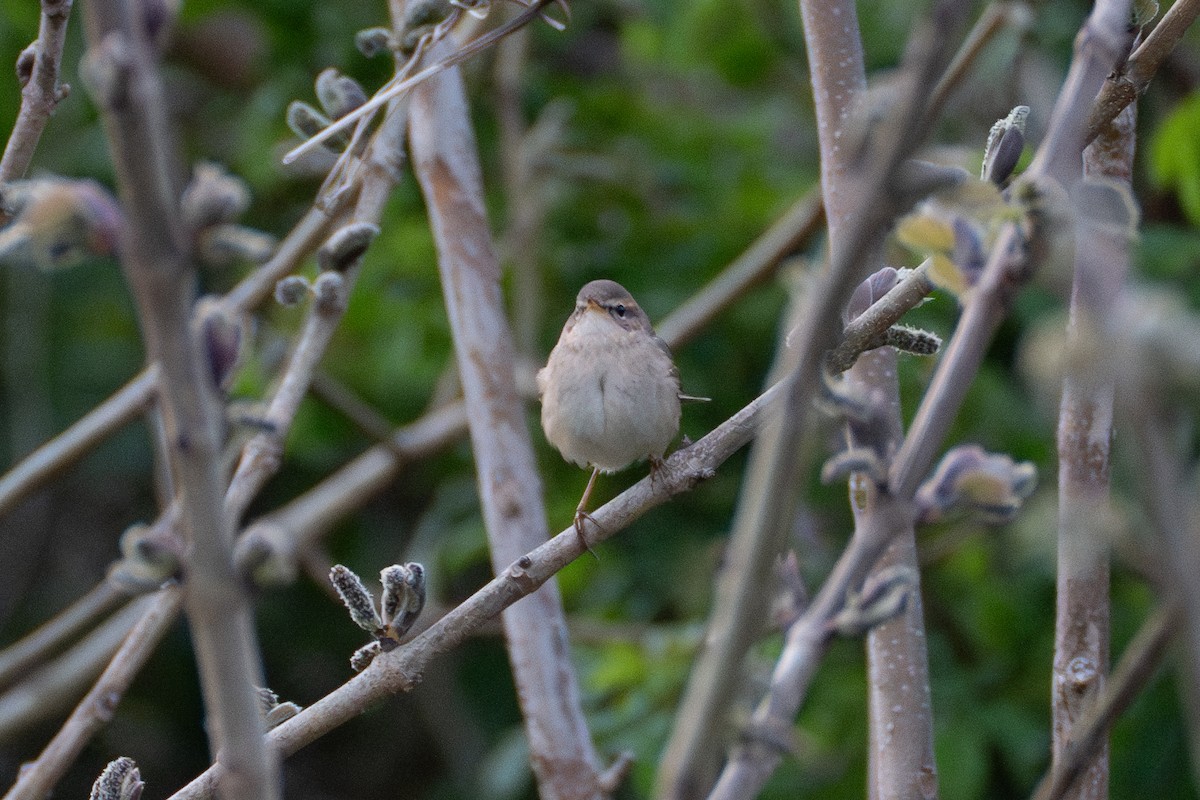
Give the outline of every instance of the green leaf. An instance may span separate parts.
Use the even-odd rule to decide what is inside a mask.
[[[1186,216],[1192,224],[1200,224],[1200,138],[1195,134],[1200,128],[1200,92],[1195,92],[1179,104],[1166,118],[1152,137],[1150,144],[1150,171],[1153,181],[1161,187],[1174,190]]]

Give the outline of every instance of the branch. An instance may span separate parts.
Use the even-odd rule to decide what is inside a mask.
[[[24,82],[20,109],[0,163],[0,184],[21,178],[27,171],[43,131],[59,102],[69,94],[70,86],[59,83],[61,63],[66,37],[66,28],[73,0],[42,0],[38,39],[22,53],[18,60],[18,74]],[[4,214],[0,211],[0,225],[4,222]]]
[[[23,678],[30,669],[46,661],[70,644],[76,644],[85,631],[93,629],[100,620],[116,610],[130,599],[130,594],[115,582],[106,579],[59,614],[20,640],[0,652],[0,688],[7,688],[17,680]]]
[[[1109,503],[1110,446],[1112,433],[1114,380],[1107,367],[1070,360],[1063,384],[1058,430],[1059,488],[1057,606],[1052,705],[1053,758],[1056,765],[1076,738],[1075,725],[1085,707],[1103,691],[1109,658],[1109,545],[1102,520]],[[1089,347],[1105,324],[1101,322],[1118,304],[1129,269],[1132,225],[1096,224],[1082,208],[1077,229],[1068,346]],[[1134,107],[1130,106],[1084,153],[1084,171],[1088,177],[1109,179],[1132,191],[1129,184],[1134,152]],[[1079,784],[1072,796],[1080,800],[1105,800],[1108,795],[1108,761],[1106,744],[1087,768],[1088,778]]]
[[[1121,67],[1108,76],[1088,116],[1086,141],[1090,142],[1097,137],[1105,126],[1116,118],[1117,114],[1144,92],[1161,65],[1179,43],[1189,27],[1200,13],[1200,0],[1176,0],[1155,27]]]
[[[1142,625],[1127,647],[1102,693],[1098,694],[1075,724],[1073,741],[1056,757],[1052,770],[1042,778],[1032,796],[1033,800],[1058,800],[1066,795],[1105,744],[1109,730],[1119,717],[1148,685],[1164,655],[1168,644],[1179,623],[1179,609],[1177,603],[1168,602],[1156,610]]]
[[[52,740],[46,746],[36,760],[22,767],[17,782],[3,800],[41,800],[49,795],[56,783],[94,734],[110,721],[120,699],[154,650],[165,631],[175,622],[183,594],[177,586],[162,590],[130,631],[102,675]]]
[[[76,703],[86,692],[92,682],[110,660],[137,621],[154,601],[149,598],[136,598],[102,622],[92,627],[76,642],[71,650],[35,671],[24,680],[7,690],[0,698],[0,742],[25,741],[29,729],[53,718]]]
[[[419,683],[432,658],[458,646],[502,611],[541,586],[562,568],[585,552],[573,525],[508,566],[503,572],[411,642],[375,658],[369,668],[267,735],[280,754],[289,755],[362,713],[366,708],[399,691],[409,691]],[[648,476],[591,514],[599,524],[588,532],[593,544],[609,539],[654,508],[715,474],[715,470],[753,437],[765,408],[780,397],[783,387],[775,385],[701,440],[670,455],[653,480]],[[212,797],[218,769],[212,768],[172,796],[172,800]]]
[[[837,345],[841,314],[892,220],[912,201],[912,186],[899,176],[902,164],[920,143],[933,120],[922,115],[934,77],[942,71],[943,59],[928,34],[906,61],[908,79],[885,121],[870,132],[872,148],[857,140],[851,112],[865,84],[853,4],[842,4],[838,15],[831,14],[825,3],[801,3],[812,69],[821,153],[834,156],[822,164],[823,182],[833,181],[838,194],[824,197],[831,245],[828,268],[805,288],[804,307],[794,304],[785,325],[800,321],[789,338],[796,346],[780,348],[771,374],[785,383],[785,397],[776,414],[764,421],[759,441],[752,452],[731,534],[729,562],[740,566],[721,577],[706,640],[722,644],[700,654],[680,707],[689,711],[677,718],[657,780],[656,795],[666,798],[690,798],[708,790],[720,739],[714,733],[725,713],[744,654],[766,621],[764,587],[791,520],[801,445],[799,441],[827,351]],[[939,21],[952,30],[954,13]]]
[[[423,83],[414,91],[410,134],[414,168],[425,198],[438,251],[438,263],[466,406],[481,502],[495,572],[500,573],[510,562],[547,539],[547,527],[532,444],[514,378],[515,359],[511,333],[504,312],[499,269],[485,213],[481,173],[461,76],[453,69]],[[532,764],[542,798],[596,798],[607,794],[583,713],[577,681],[570,659],[562,600],[552,580],[522,605],[506,610],[503,616],[507,645],[530,747]],[[435,56],[447,49],[439,44],[430,53]]]
[[[258,650],[248,596],[234,569],[232,520],[223,513],[219,459],[222,442],[223,411],[207,360],[191,330],[191,312],[195,297],[195,275],[187,256],[178,209],[178,189],[174,187],[164,93],[152,57],[140,13],[118,0],[98,0],[87,5],[88,61],[95,95],[102,114],[127,223],[121,242],[121,259],[137,304],[150,362],[157,362],[162,373],[159,388],[167,433],[168,458],[180,495],[181,522],[189,545],[184,596],[199,665],[211,751],[228,768],[221,784],[224,795],[252,800],[279,797],[278,765],[262,742],[263,723],[257,712],[255,686],[262,684]]]
[[[730,800],[755,797],[782,759],[781,739],[785,740],[834,632],[831,622],[841,609],[847,595],[861,585],[872,567],[896,534],[912,524],[911,503],[900,502],[894,496],[880,493],[874,511],[863,519],[864,527],[856,529],[850,546],[846,548],[810,606],[786,633],[784,650],[775,667],[767,693],[756,709],[741,743],[733,751],[717,783],[708,796],[709,800]]]
[[[890,471],[889,487],[897,495],[911,497],[933,462],[989,344],[1017,290],[1030,278],[1031,270],[1027,233],[1018,224],[1008,223],[999,233],[977,285],[972,291],[966,307]],[[1083,141],[1083,113],[1111,68],[1122,56],[1127,42],[1124,31],[1128,4],[1115,0],[1100,0],[1080,31],[1070,69],[1055,105],[1047,133],[1025,176],[1034,187],[1047,180],[1046,191],[1052,199],[1059,190],[1068,191],[1081,177]],[[1047,211],[1055,211],[1050,198]]]

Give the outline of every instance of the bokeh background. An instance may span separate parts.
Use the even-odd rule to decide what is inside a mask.
[[[531,365],[545,359],[582,283],[604,276],[623,282],[657,321],[702,287],[799,198],[816,189],[818,147],[796,4],[753,0],[592,0],[574,3],[565,33],[535,23],[520,76],[519,108],[527,123],[549,132],[537,145],[536,176],[514,196],[505,189],[494,52],[465,66],[497,240],[507,265],[523,257],[536,265],[533,301],[514,303],[517,343]],[[1062,291],[1049,279],[1026,290],[1002,328],[950,437],[1037,463],[1041,486],[1016,522],[1000,529],[960,521],[920,531],[938,763],[944,797],[1026,797],[1048,764],[1050,676],[1054,616],[1055,387],[1035,384],[1019,368],[1025,336],[1039,324],[1061,324]],[[602,753],[632,750],[638,759],[621,798],[646,797],[706,616],[745,462],[742,453],[699,488],[651,514],[560,574],[589,721]],[[290,100],[313,101],[313,78],[334,65],[373,91],[391,74],[389,58],[366,59],[353,46],[356,30],[387,23],[384,3],[271,0],[241,4],[201,0],[184,4],[164,68],[178,144],[187,162],[217,161],[250,184],[254,201],[244,222],[281,237],[312,203],[320,178],[280,167],[280,154],[295,141],[283,119]],[[506,655],[496,629],[437,661],[414,693],[389,701],[291,758],[286,767],[288,798],[527,798],[535,796]],[[0,453],[5,466],[78,418],[140,371],[144,359],[131,301],[115,261],[95,260],[53,275],[4,267],[0,277]],[[0,645],[13,641],[100,581],[125,527],[157,516],[149,431],[135,423],[0,522]],[[416,419],[437,395],[452,361],[450,337],[420,192],[408,176],[395,193],[323,368],[396,425]],[[417,465],[329,534],[320,555],[372,578],[386,564],[418,559],[432,572],[431,614],[474,592],[490,575],[468,444],[464,441]],[[1200,302],[1200,37],[1191,33],[1141,102],[1135,190],[1145,214],[1134,279]],[[165,641],[105,729],[88,747],[55,796],[83,797],[107,760],[126,754],[141,764],[149,798],[165,797],[208,764],[199,695],[186,629],[181,625]],[[1001,37],[950,104],[935,143],[968,152],[976,167],[989,126],[1018,102],[1031,105],[1030,137],[1038,141],[1087,4],[1058,0],[1034,4],[1031,30]],[[683,432],[695,440],[753,398],[763,387],[791,277],[820,258],[816,241],[676,353],[686,391],[714,399],[685,409]],[[764,796],[826,798],[862,796],[866,758],[865,683],[861,642],[840,640],[830,651],[797,724],[795,757],[786,759]],[[366,640],[321,583],[302,576],[294,586],[258,595],[258,618],[268,684],[285,699],[309,704],[350,677],[349,654]],[[1113,734],[1112,797],[1193,798],[1174,672],[1167,668],[1141,696]],[[296,496],[373,443],[329,404],[309,398],[288,441],[286,464],[251,511],[251,518]],[[78,86],[53,119],[35,157],[34,171],[113,182],[96,108]],[[844,488],[820,486],[813,461],[795,525],[794,548],[814,591],[851,530]],[[236,377],[232,396],[250,404],[266,392],[303,312],[271,306],[259,313],[254,352]],[[915,6],[900,2],[860,3],[868,71],[882,80],[901,55]],[[1113,588],[1114,653],[1118,653],[1154,602],[1132,547],[1117,547]],[[552,530],[565,528],[587,477],[546,445],[530,409]],[[48,698],[41,718],[0,741],[0,784],[10,784],[20,763],[35,756],[67,712]],[[36,37],[38,4],[32,0],[0,0],[0,66]],[[758,697],[780,643],[776,635],[753,653],[741,716]],[[913,314],[918,323],[948,336],[959,309],[953,297],[938,295]],[[1119,455],[1114,478],[1132,530],[1138,528],[1136,469]],[[907,357],[902,364],[903,403],[912,413],[932,363]],[[9,131],[20,96],[10,69],[0,81],[0,130]],[[75,9],[64,67],[65,80],[77,85],[83,26]],[[224,292],[250,267],[204,271],[203,291]],[[541,211],[536,237],[513,237],[512,221],[521,206]],[[597,498],[605,500],[642,475],[636,469],[600,481]],[[827,425],[815,450],[823,458],[835,437]]]

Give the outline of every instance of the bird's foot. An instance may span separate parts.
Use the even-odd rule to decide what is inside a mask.
[[[585,520],[591,522],[598,530],[604,530],[598,522],[590,513],[582,509],[578,509],[573,520],[573,524],[582,546],[599,562],[599,558],[588,542],[584,529],[584,524]]]

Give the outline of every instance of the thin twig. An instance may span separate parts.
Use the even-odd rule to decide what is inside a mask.
[[[707,792],[720,739],[714,732],[725,714],[744,654],[766,621],[764,587],[791,521],[800,451],[800,439],[827,351],[838,343],[841,312],[861,279],[886,227],[913,200],[907,182],[898,178],[901,166],[923,139],[932,121],[922,114],[934,78],[945,65],[939,48],[930,46],[931,39],[908,58],[908,78],[888,117],[869,135],[882,141],[869,149],[855,142],[854,116],[865,82],[853,4],[842,4],[838,15],[830,14],[825,4],[801,2],[810,60],[833,65],[828,71],[811,69],[818,116],[818,134],[822,153],[838,153],[837,159],[822,163],[823,183],[837,185],[838,193],[824,197],[831,245],[828,268],[805,288],[803,308],[795,305],[784,325],[798,324],[790,338],[794,346],[780,349],[772,375],[785,381],[785,398],[775,413],[767,416],[751,456],[731,535],[729,562],[740,566],[720,581],[706,640],[721,644],[700,654],[681,705],[688,715],[677,719],[657,781],[656,794],[661,798],[688,798]],[[952,29],[960,8],[938,20],[943,31]]]
[[[58,780],[92,737],[111,720],[120,699],[157,646],[164,632],[174,623],[182,602],[182,591],[175,585],[159,592],[152,604],[133,627],[103,673],[58,732],[32,763],[24,765],[15,784],[5,796],[3,800],[41,800],[49,795]]]
[[[842,342],[826,355],[826,368],[834,375],[850,369],[861,354],[884,345],[887,330],[926,298],[934,288],[928,277],[929,260],[912,270],[883,297],[847,325]]]
[[[800,198],[741,254],[701,290],[672,312],[656,328],[659,334],[672,348],[691,340],[716,316],[739,300],[754,287],[767,280],[787,257],[802,250],[818,231],[824,219],[822,202],[818,191],[812,191]]]
[[[43,665],[0,695],[0,742],[26,741],[29,728],[49,721],[76,704],[110,660],[137,621],[154,601],[150,596],[132,600],[106,619],[87,630],[71,649],[52,661]]]
[[[979,57],[994,38],[1007,28],[1013,28],[1022,33],[1032,24],[1033,12],[1025,2],[1001,0],[989,4],[966,37],[956,54],[940,78],[930,97],[928,112],[931,116],[938,117],[949,98],[970,72]]]
[[[283,159],[284,164],[292,163],[301,155],[363,120],[391,101],[402,96],[424,81],[469,59],[509,34],[541,16],[545,7],[556,0],[534,0],[520,14],[491,31],[445,55],[440,60],[401,80],[393,82],[379,91],[366,103],[333,123],[286,154]]]
[[[0,478],[0,515],[8,514],[22,500],[70,467],[146,410],[152,403],[156,394],[157,370],[151,366],[74,424],[23,459]]]
[[[1120,111],[1146,90],[1161,65],[1180,42],[1183,36],[1200,13],[1200,0],[1176,0],[1153,29],[1119,69],[1109,76],[1095,101],[1087,120],[1086,141],[1091,142],[1108,122],[1113,120]]]
[[[30,669],[56,655],[69,644],[76,644],[83,632],[94,628],[99,620],[107,616],[130,599],[129,592],[112,580],[104,580],[57,615],[15,643],[0,652],[0,689],[6,688],[19,679],[24,677]]]
[[[8,513],[20,501],[77,462],[109,437],[146,412],[157,397],[158,367],[151,364],[128,383],[58,435],[47,442],[0,477],[0,516]],[[328,212],[314,208],[309,211],[285,237],[269,260],[241,281],[224,299],[225,307],[235,314],[251,311],[271,294],[277,281],[294,270],[297,264],[311,252],[324,236],[329,222]]]
[[[21,106],[0,162],[0,184],[20,178],[26,173],[44,129],[58,104],[69,92],[69,86],[59,83],[62,56],[66,38],[66,28],[73,0],[42,0],[38,38],[33,45],[32,71],[22,90]],[[4,214],[0,211],[0,225],[4,222]]]

